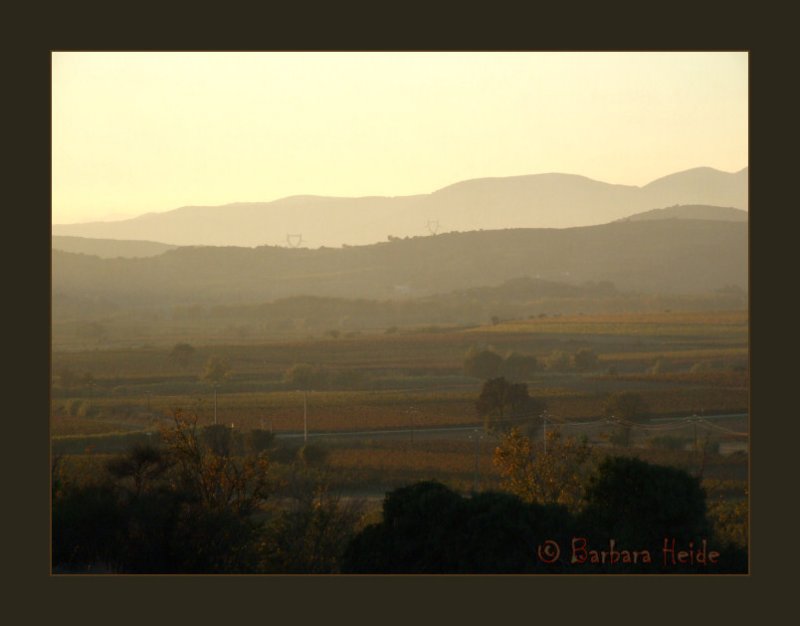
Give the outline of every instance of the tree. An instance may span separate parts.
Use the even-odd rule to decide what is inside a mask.
[[[289,495],[287,504],[272,519],[266,529],[264,547],[268,571],[315,574],[338,573],[341,557],[353,537],[364,512],[363,503],[352,499],[345,501],[329,491],[327,484],[314,476],[305,473],[302,480],[303,484]]]
[[[114,458],[107,462],[106,468],[112,476],[120,480],[130,479],[133,487],[132,492],[135,497],[139,497],[149,486],[152,482],[162,477],[170,467],[171,463],[170,459],[164,454],[162,450],[151,445],[141,444],[136,444],[123,456]]]
[[[177,343],[172,349],[168,358],[183,368],[187,367],[194,356],[196,352],[194,347],[187,343]]]
[[[217,388],[226,380],[231,376],[231,370],[227,361],[215,356],[211,356],[208,360],[201,376],[202,380],[210,384],[214,390],[214,400],[213,409],[214,425],[217,425]]]
[[[554,371],[565,371],[569,369],[571,364],[571,359],[568,353],[560,350],[554,350],[545,358],[545,362],[548,369]]]
[[[592,350],[588,348],[581,348],[573,355],[572,359],[575,369],[582,371],[588,371],[596,369],[599,361],[596,353]]]
[[[483,492],[466,499],[436,481],[426,481],[396,489],[385,496],[383,507],[383,521],[367,526],[353,539],[344,555],[342,570],[346,573],[410,573],[421,574],[444,573],[520,573],[540,571],[562,571],[563,565],[549,566],[536,561],[536,545],[547,539],[565,543],[573,530],[571,517],[564,507],[527,504],[511,494]]]
[[[230,456],[234,453],[235,444],[233,430],[231,427],[221,424],[212,424],[201,429],[200,434],[203,444],[214,454],[221,457],[226,457]]]
[[[503,488],[527,502],[543,504],[558,504],[573,508],[577,507],[582,497],[592,461],[591,451],[586,442],[572,437],[563,437],[558,429],[550,430],[547,434],[547,454],[541,449],[537,450],[530,438],[522,434],[518,428],[512,428],[503,438],[494,453],[493,462],[500,472]]]
[[[486,429],[490,429],[492,420],[503,420],[508,412],[513,415],[520,415],[526,413],[536,413],[544,408],[543,403],[530,397],[528,393],[527,385],[523,383],[511,383],[503,377],[489,379],[484,382],[481,392],[476,402],[476,408],[478,415],[484,418]]]
[[[283,379],[284,383],[291,389],[308,390],[319,389],[325,386],[328,378],[327,373],[323,368],[304,363],[292,365],[285,373]]]
[[[230,378],[231,370],[227,361],[217,356],[210,356],[201,375],[202,380],[211,384],[216,387],[226,380]]]
[[[646,401],[639,393],[626,391],[610,394],[607,398],[604,404],[603,412],[606,417],[614,417],[622,420],[631,421],[637,421],[647,416],[648,412],[648,407]]]
[[[615,539],[620,545],[661,550],[666,538],[687,545],[688,541],[710,536],[711,529],[706,514],[705,493],[700,485],[700,481],[683,470],[671,467],[652,465],[638,459],[625,457],[607,457],[600,465],[587,486],[583,516],[586,528],[594,528],[598,535]]]
[[[258,455],[263,452],[271,450],[275,442],[275,435],[270,431],[262,429],[253,429],[247,433],[244,444],[246,450],[249,454]]]
[[[161,434],[175,465],[177,474],[176,479],[181,488],[189,493],[209,511],[230,511],[239,516],[247,516],[256,511],[266,500],[270,492],[270,486],[267,474],[268,466],[267,457],[263,454],[253,457],[238,457],[228,454],[220,454],[214,448],[215,440],[205,441],[197,424],[197,417],[188,415],[178,410],[173,413],[174,426]]]
[[[630,445],[631,431],[636,422],[640,421],[648,415],[648,405],[642,396],[635,392],[624,391],[611,394],[607,398],[603,407],[603,415],[617,424],[617,428],[611,442],[626,447]]]
[[[59,476],[53,498],[53,567],[87,570],[100,564],[105,570],[126,573],[244,573],[260,571],[264,521],[253,514],[263,512],[263,506],[274,489],[274,482],[268,474],[269,464],[263,453],[240,456],[219,453],[206,441],[195,417],[176,410],[173,426],[162,431],[162,447],[139,446],[106,464],[107,474],[98,476],[97,484],[76,484]]]
[[[505,358],[502,369],[504,375],[510,379],[521,380],[530,380],[539,368],[539,363],[536,357],[532,355],[526,355],[515,352],[513,352]]]
[[[489,349],[479,350],[472,348],[468,351],[464,361],[464,371],[467,376],[483,379],[493,378],[499,375],[501,369],[503,364],[503,358],[495,352]]]

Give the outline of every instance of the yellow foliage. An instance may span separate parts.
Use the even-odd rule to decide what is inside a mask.
[[[512,428],[503,438],[494,455],[494,463],[500,472],[504,488],[528,502],[544,504],[560,504],[573,508],[577,507],[581,499],[592,455],[587,443],[580,441],[573,437],[563,437],[558,429],[547,432],[547,452],[534,446],[533,442],[517,428]]]

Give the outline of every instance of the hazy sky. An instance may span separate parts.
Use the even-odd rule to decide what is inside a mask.
[[[424,194],[467,178],[558,172],[578,174],[611,183],[642,185],[669,173],[703,165],[734,172],[748,165],[748,60],[746,52],[708,53],[499,53],[366,53],[145,53],[57,52],[52,54],[53,223],[99,220],[170,210],[180,206],[270,200],[297,194],[348,196]]]

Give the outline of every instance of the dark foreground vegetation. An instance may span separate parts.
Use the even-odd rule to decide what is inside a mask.
[[[705,512],[705,499],[697,481],[679,470],[651,465],[633,458],[608,458],[592,477],[579,512],[573,512],[564,505],[531,503],[509,493],[483,492],[466,498],[436,482],[422,482],[390,492],[383,503],[383,522],[368,526],[351,541],[343,558],[342,571],[357,573],[741,573],[747,572],[747,551],[714,536]]]
[[[551,432],[546,454],[515,428],[503,434],[493,457],[501,476],[500,489],[463,495],[437,481],[422,481],[386,493],[381,511],[369,511],[362,500],[334,495],[322,451],[312,446],[277,448],[271,432],[255,430],[239,436],[226,426],[198,427],[196,418],[178,411],[155,445],[135,445],[125,453],[108,457],[98,472],[77,471],[61,466],[59,456],[53,466],[53,569],[55,573],[653,573],[746,573],[746,510],[711,519],[700,480],[685,471],[620,456],[595,457],[580,441]]]
[[[273,438],[267,431],[251,431],[246,438],[235,437],[225,425],[198,428],[196,418],[176,411],[173,426],[161,432],[160,446],[141,444],[107,460],[99,471],[76,471],[59,466],[59,456],[53,463],[53,566],[55,572],[174,573],[227,573],[294,572],[317,573],[335,571],[341,554],[363,512],[357,502],[344,503],[328,492],[323,473],[318,469],[313,448],[297,448],[283,465],[270,460],[266,454]]]

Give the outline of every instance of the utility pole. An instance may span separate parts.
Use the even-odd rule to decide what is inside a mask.
[[[214,389],[214,425],[217,425],[217,388],[215,384]]]

